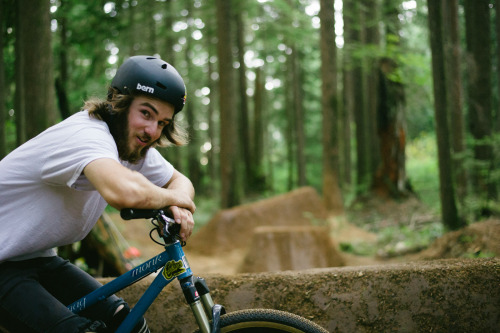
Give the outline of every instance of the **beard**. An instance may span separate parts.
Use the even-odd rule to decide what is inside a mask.
[[[146,156],[148,149],[153,146],[154,142],[146,146],[135,149],[130,149],[131,145],[129,143],[129,136],[130,134],[128,120],[128,111],[126,112],[121,112],[115,115],[110,127],[110,131],[116,143],[120,159],[129,163],[136,164]],[[146,141],[148,141],[151,139],[148,135],[144,133],[141,137]]]

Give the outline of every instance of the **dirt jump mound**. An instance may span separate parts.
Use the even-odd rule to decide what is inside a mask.
[[[194,235],[190,238],[189,250],[209,255],[222,251],[228,251],[236,249],[246,248],[251,242],[254,229],[263,226],[299,226],[326,225],[326,212],[321,199],[315,190],[310,187],[304,187],[285,194],[253,203],[219,211],[213,218]]]
[[[243,273],[273,271],[296,270],[315,268],[342,266],[344,262],[330,234],[331,231],[326,220],[327,215],[321,199],[315,190],[309,187],[304,187],[286,194],[225,210],[220,211],[201,229],[193,236],[187,249],[188,252],[201,254],[207,258],[214,254],[223,253],[225,258],[237,254],[240,258],[235,272]]]

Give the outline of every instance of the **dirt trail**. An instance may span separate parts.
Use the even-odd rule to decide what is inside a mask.
[[[330,265],[321,264],[313,267],[350,266],[361,266],[414,261],[412,260],[488,256],[498,256],[500,252],[500,220],[491,220],[474,224],[462,230],[444,235],[423,252],[387,259],[370,256],[360,256],[338,251],[338,243],[359,244],[376,244],[377,235],[354,225],[344,218],[326,218],[326,214],[322,207],[320,198],[312,188],[303,188],[287,194],[226,210],[220,211],[195,235],[189,241],[184,250],[195,274],[214,273],[229,275],[239,273],[244,262],[253,261],[254,271],[280,271],[280,263],[294,259],[292,253],[300,253],[301,249],[289,248],[294,244],[298,246],[305,241],[294,241],[293,231],[287,237],[279,236],[283,227],[291,230],[308,226],[328,228],[332,244],[327,244],[322,240],[316,243],[310,241],[302,251],[313,251],[318,256],[335,257],[333,265],[330,257],[315,262],[326,262]],[[123,221],[117,216],[112,216],[129,243],[140,250],[142,259],[147,259],[162,251],[162,247],[152,242],[148,235],[151,227],[148,221]],[[379,219],[382,228],[398,219],[410,217],[413,221],[428,218],[429,213],[420,208],[415,207],[419,204],[412,201],[400,204],[392,202],[384,205],[377,201]],[[271,257],[276,257],[276,248],[281,248],[283,257],[278,260],[275,268],[269,268]],[[255,230],[260,230],[260,241],[255,243]],[[261,261],[265,269],[256,266],[255,261]],[[305,239],[304,231],[297,231],[302,233],[298,238]],[[304,260],[304,256],[298,256],[296,260]],[[262,238],[270,238],[267,242]]]

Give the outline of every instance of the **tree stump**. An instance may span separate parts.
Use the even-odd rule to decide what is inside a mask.
[[[329,227],[307,226],[262,226],[254,229],[253,235],[245,257],[238,271],[242,273],[253,272],[267,272],[291,270],[301,270],[313,268],[318,268],[343,266],[344,262],[329,234]]]

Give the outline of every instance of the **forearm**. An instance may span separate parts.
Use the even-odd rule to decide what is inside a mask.
[[[122,166],[118,163],[110,159],[100,159],[89,163],[84,170],[86,176],[109,204],[117,209],[128,208],[159,209],[168,206],[176,206],[187,209],[194,213],[195,208],[192,198],[194,191],[189,180],[182,180],[182,177],[178,176],[172,178],[167,188],[163,188],[155,185],[140,173],[132,171]],[[180,173],[174,171],[174,175],[178,174],[182,176]]]
[[[179,172],[174,170],[174,174],[170,180],[164,187],[166,189],[180,191],[186,194],[192,199],[194,199],[195,194],[195,190],[193,185],[191,181],[185,176]]]

